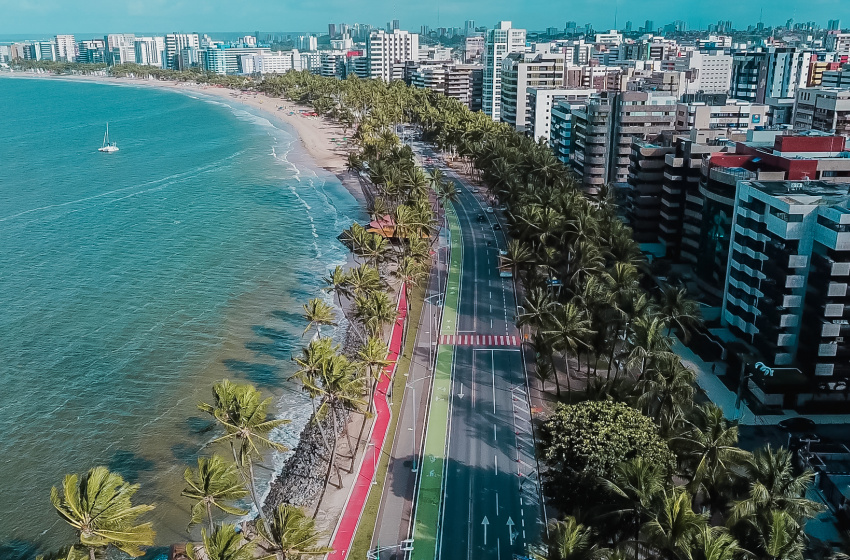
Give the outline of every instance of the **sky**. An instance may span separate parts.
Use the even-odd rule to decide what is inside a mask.
[[[91,34],[109,32],[326,31],[328,22],[365,23],[382,26],[392,19],[400,19],[402,29],[418,31],[421,25],[452,27],[462,27],[465,20],[472,19],[476,24],[491,27],[499,20],[511,20],[515,26],[538,31],[551,26],[563,28],[566,22],[592,23],[597,30],[613,27],[616,14],[618,28],[630,19],[637,29],[649,18],[658,26],[676,20],[687,21],[689,29],[702,29],[720,19],[731,20],[736,27],[744,28],[759,21],[761,10],[765,25],[783,24],[789,18],[799,21],[814,21],[825,27],[828,19],[842,18],[842,26],[850,26],[850,3],[845,0],[754,0],[741,2],[645,0],[434,0],[425,2],[404,0],[46,0],[0,0],[0,35],[27,34],[48,36],[59,33]]]

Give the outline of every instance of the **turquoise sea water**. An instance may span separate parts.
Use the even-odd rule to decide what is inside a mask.
[[[210,384],[223,377],[249,380],[274,396],[279,413],[297,420],[278,435],[293,444],[311,406],[287,379],[293,370],[289,357],[301,346],[301,304],[321,293],[321,276],[346,256],[335,236],[363,211],[333,175],[311,168],[292,133],[225,102],[147,88],[25,79],[0,79],[0,455],[0,558],[35,545],[54,546],[69,536],[49,504],[49,489],[66,474],[104,463],[142,486],[139,497],[158,504],[153,516],[162,544],[184,539],[189,505],[179,497],[183,471],[213,436],[195,404],[210,397]],[[121,151],[112,155],[98,153],[106,121]],[[269,466],[279,465],[282,457],[274,457]]]

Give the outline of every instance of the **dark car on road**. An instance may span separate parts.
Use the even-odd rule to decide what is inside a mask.
[[[498,231],[502,229],[501,225],[497,223],[493,225],[493,230],[494,230]]]
[[[483,214],[479,214],[481,215],[478,215],[477,220],[478,222],[482,222],[486,221],[486,217]]]
[[[816,426],[815,422],[808,418],[804,417],[792,417],[778,423],[779,427],[787,431],[795,433],[811,432],[815,430]]]

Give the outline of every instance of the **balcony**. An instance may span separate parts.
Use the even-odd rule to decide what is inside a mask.
[[[709,177],[714,180],[729,185],[737,185],[737,181],[748,180],[756,179],[756,174],[745,169],[741,168],[713,167],[709,169]]]
[[[802,302],[802,297],[794,295],[785,295],[782,302],[782,306],[786,308],[797,308],[801,306]]]
[[[827,293],[827,297],[847,297],[848,283],[842,283],[830,282],[828,286]]]

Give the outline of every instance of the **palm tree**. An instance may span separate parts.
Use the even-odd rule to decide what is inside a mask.
[[[312,298],[304,306],[304,318],[309,322],[302,335],[307,333],[311,328],[315,326],[317,330],[317,335],[321,338],[321,325],[336,325],[333,310],[330,305],[318,298]]]
[[[592,529],[577,522],[576,517],[568,516],[562,521],[551,521],[548,533],[549,537],[547,545],[548,551],[546,560],[592,560],[601,556],[600,551],[593,541]]]
[[[588,346],[586,340],[594,332],[589,328],[590,324],[585,313],[576,305],[572,303],[556,306],[552,318],[551,329],[543,332],[555,341],[555,346],[562,351],[564,357],[568,387],[568,391],[571,399],[569,355],[576,355],[580,348]]]
[[[271,449],[282,452],[288,450],[285,446],[268,438],[274,428],[287,424],[291,420],[270,418],[268,411],[272,398],[262,399],[259,391],[252,384],[236,385],[225,379],[213,386],[214,404],[200,403],[198,408],[214,417],[217,422],[224,428],[225,434],[212,442],[229,442],[235,463],[242,473],[250,494],[260,516],[264,515],[254,486],[254,458],[262,458],[262,450]]]
[[[684,560],[738,560],[744,557],[744,552],[734,538],[721,527],[711,527],[706,525],[700,528],[693,538],[692,542],[685,552]]]
[[[364,264],[356,268],[351,269],[348,274],[350,287],[354,295],[363,295],[378,290],[382,287],[381,277],[379,271],[375,268],[366,264]]]
[[[322,278],[326,285],[327,286],[323,289],[328,292],[332,292],[336,295],[339,306],[342,307],[341,298],[344,297],[350,297],[351,293],[348,275],[342,266],[337,266],[327,275],[329,276]]]
[[[214,528],[213,515],[213,507],[227,514],[239,516],[246,515],[247,511],[234,507],[226,505],[226,502],[236,501],[244,497],[248,493],[238,479],[238,472],[235,466],[227,463],[216,454],[209,458],[199,457],[197,470],[188,467],[183,474],[187,487],[181,492],[182,496],[197,500],[192,509],[192,515],[189,527],[201,523],[206,514],[211,532]]]
[[[317,411],[317,417],[321,420],[330,415],[334,429],[334,434],[328,468],[326,474],[322,493],[318,501],[313,518],[317,515],[327,488],[336,458],[338,436],[340,432],[337,411],[344,409],[352,411],[362,411],[366,403],[362,397],[364,385],[364,378],[358,374],[356,364],[352,363],[343,354],[335,354],[327,360],[322,372],[320,386],[316,388],[324,397],[321,405]]]
[[[697,534],[706,524],[706,516],[694,513],[691,506],[692,497],[685,489],[675,489],[669,494],[665,492],[660,510],[656,518],[644,524],[642,531],[645,535],[647,543],[663,557],[673,560],[684,554]]]
[[[397,316],[397,312],[395,306],[385,292],[377,291],[365,296],[357,296],[355,299],[355,316],[364,326],[367,332],[371,336],[376,336],[383,331],[384,326],[396,320]]]
[[[814,473],[809,470],[797,475],[795,471],[791,452],[783,448],[773,450],[769,445],[754,452],[743,465],[745,477],[750,483],[749,497],[734,504],[730,518],[732,524],[755,517],[766,517],[771,511],[783,511],[799,522],[811,517],[822,510],[821,506],[805,497],[807,491],[814,482]]]
[[[511,267],[514,285],[515,290],[520,268],[528,263],[533,262],[533,253],[528,245],[517,239],[511,239],[508,242],[504,259],[506,264]]]
[[[664,353],[659,356],[648,369],[647,373],[638,385],[641,393],[638,403],[662,428],[662,434],[670,434],[672,430],[672,425],[678,418],[682,417],[692,404],[694,389],[695,373],[683,365],[679,357],[672,353]]]
[[[309,395],[313,411],[312,417],[318,426],[326,448],[330,449],[330,444],[325,434],[322,423],[316,420],[317,407],[316,400],[322,393],[315,387],[318,387],[319,379],[328,359],[335,353],[331,339],[326,337],[311,340],[307,346],[303,348],[300,356],[293,359],[300,369],[291,377],[301,382],[301,388]]]
[[[642,526],[649,521],[656,502],[669,484],[666,475],[658,465],[641,457],[637,457],[628,461],[622,462],[615,466],[614,473],[610,480],[602,480],[602,486],[615,497],[616,501],[612,509],[601,516],[603,519],[614,518],[619,526],[626,525],[631,525],[631,536],[634,540],[636,556],[639,550],[639,533]]]
[[[681,462],[690,476],[689,489],[694,493],[705,491],[708,495],[713,506],[717,507],[722,499],[723,489],[728,486],[738,467],[742,466],[749,458],[749,453],[737,447],[738,433],[737,426],[729,423],[723,416],[722,409],[712,404],[706,404],[695,408],[691,417],[686,423],[687,428],[683,434],[671,439],[671,447],[680,451]]]
[[[202,543],[200,547],[194,544],[187,545],[186,553],[190,560],[254,560],[254,553],[256,546],[253,542],[246,541],[241,534],[237,532],[233,525],[222,525],[217,527],[209,534],[202,527]]]
[[[398,267],[391,273],[403,283],[408,309],[410,308],[410,300],[409,295],[411,286],[414,287],[418,286],[426,273],[425,269],[410,256],[404,256],[398,264]]]
[[[137,524],[138,517],[154,509],[155,505],[132,505],[132,498],[139,488],[138,484],[129,484],[119,474],[111,472],[105,467],[97,466],[83,475],[69,474],[64,477],[61,492],[55,485],[51,490],[50,500],[60,517],[74,529],[78,536],[80,544],[88,548],[90,560],[95,560],[96,550],[113,546],[134,558],[144,554],[140,547],[153,545],[155,533],[150,522]]]
[[[670,340],[665,336],[664,331],[666,325],[660,317],[645,316],[636,318],[633,325],[634,334],[630,342],[631,349],[628,356],[627,361],[630,367],[638,367],[640,372],[639,377],[643,377],[650,362],[662,354],[670,351]]]
[[[267,544],[262,546],[273,553],[268,559],[283,560],[298,558],[308,555],[324,555],[334,550],[329,547],[323,547],[319,545],[321,537],[315,526],[315,520],[307,516],[300,507],[288,504],[281,504],[275,511],[269,524],[261,520],[257,524],[257,532],[260,538]]]
[[[661,302],[659,313],[668,325],[667,337],[670,336],[674,327],[678,329],[682,334],[683,341],[688,343],[691,329],[701,324],[702,320],[699,305],[688,298],[686,288],[667,286],[662,293]]]

